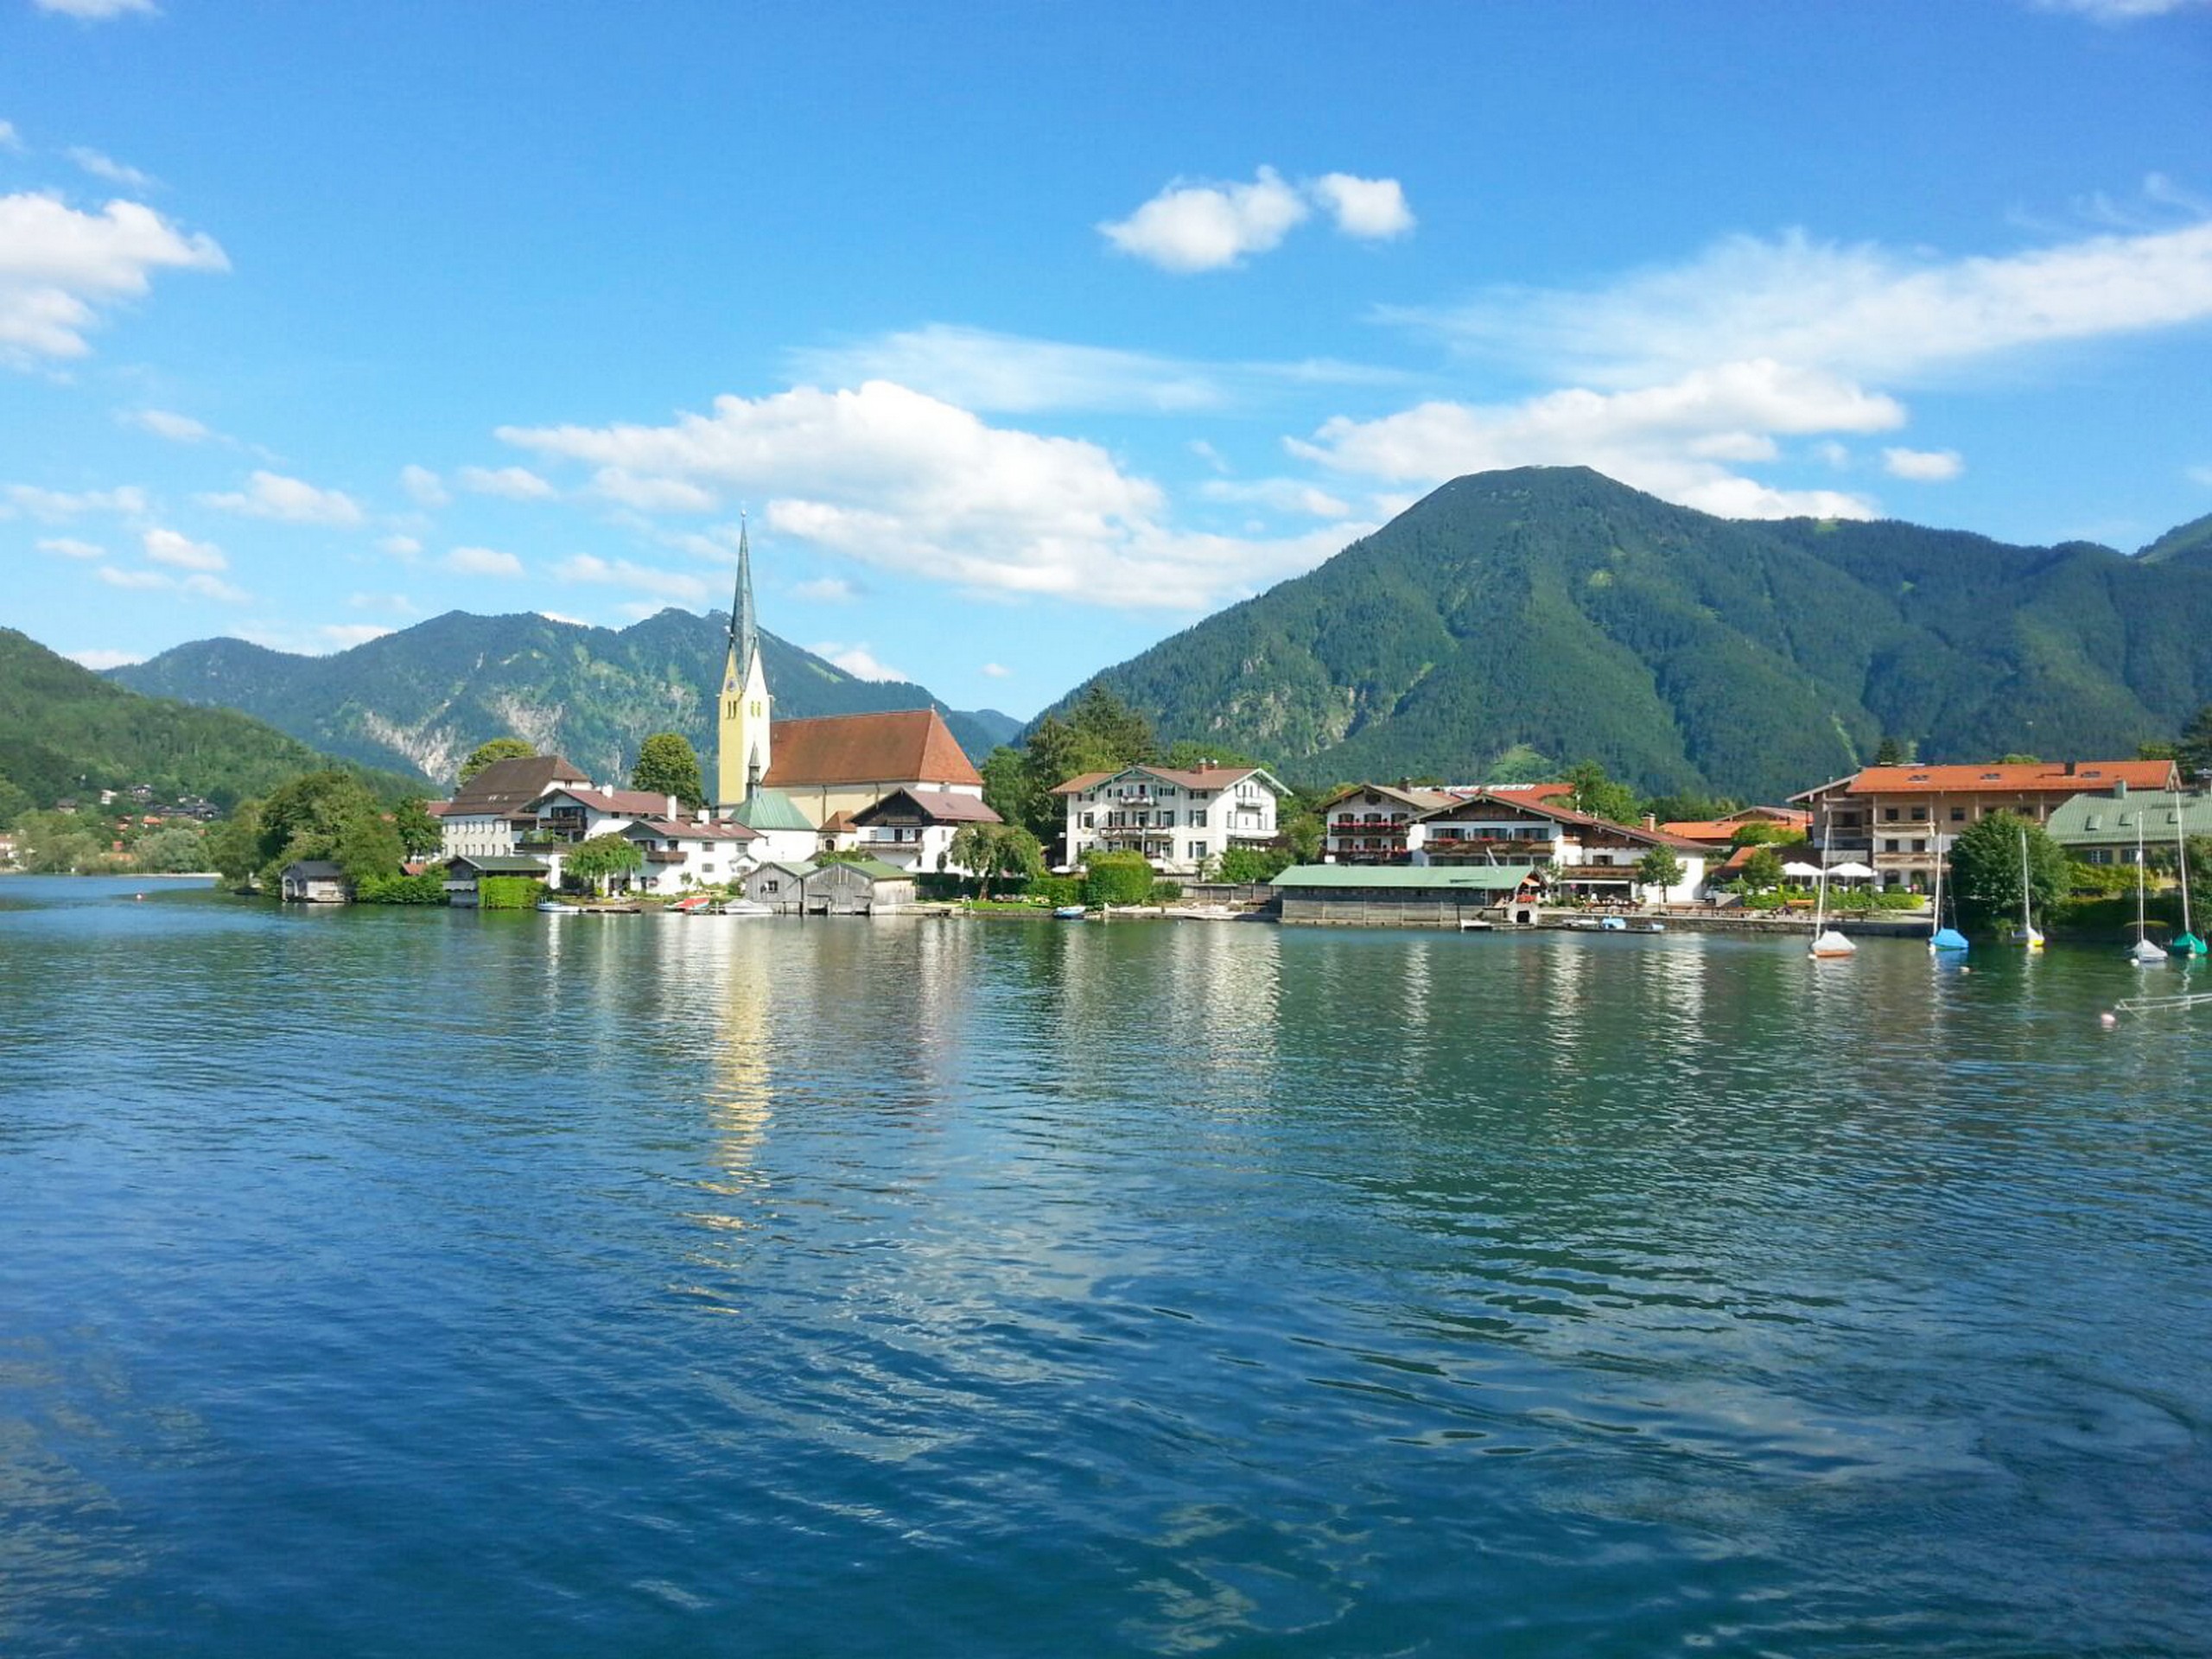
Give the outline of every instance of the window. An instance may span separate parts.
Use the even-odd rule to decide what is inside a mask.
[[[1205,809],[1193,809],[1190,814],[1190,823],[1192,828],[1206,828],[1207,814]]]
[[[1955,806],[1949,809],[1949,821],[1955,823],[1966,822],[1967,815],[1966,808]]]
[[[1912,843],[1911,850],[1915,853],[1925,853],[1928,849],[1928,844],[1925,839],[1915,839]]]
[[[1885,840],[1884,846],[1884,851],[1893,854],[1900,850],[1900,842],[1893,837]]]
[[[1926,807],[1914,807],[1911,812],[1912,821],[1917,823],[1928,821],[1929,810]]]
[[[1883,809],[1883,820],[1887,823],[1894,823],[1898,821],[1900,817],[1899,809],[1893,807]]]
[[[1192,841],[1188,845],[1188,857],[1194,861],[1203,861],[1207,856],[1207,846],[1204,841]]]

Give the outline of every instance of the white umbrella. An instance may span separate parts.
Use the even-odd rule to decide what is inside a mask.
[[[1820,867],[1800,861],[1791,861],[1783,865],[1783,874],[1792,879],[1817,879],[1821,873]]]
[[[1828,873],[1832,879],[1850,880],[1870,880],[1875,878],[1877,872],[1865,864],[1854,861],[1847,861],[1830,868]]]

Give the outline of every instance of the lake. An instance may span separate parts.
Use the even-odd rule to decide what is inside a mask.
[[[2212,1643],[2212,1116],[2202,1085],[2212,1011],[2097,1021],[2141,982],[2114,950],[1976,951],[1966,975],[1901,942],[1817,964],[1792,944],[1700,937],[1431,935],[1211,925],[606,918],[275,907],[144,880],[0,880],[0,1651],[16,1656],[1116,1655],[2202,1654]]]

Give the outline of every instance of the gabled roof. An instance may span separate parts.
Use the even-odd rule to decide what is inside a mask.
[[[872,857],[861,859],[842,859],[825,861],[815,866],[810,874],[822,874],[840,868],[854,870],[866,876],[872,881],[912,880],[912,873]]]
[[[1182,769],[1138,764],[1109,772],[1079,774],[1053,789],[1053,795],[1068,795],[1093,788],[1103,783],[1138,773],[1192,791],[1220,791],[1248,779],[1259,779],[1278,796],[1288,791],[1265,767],[1216,766],[1192,769]]]
[[[669,810],[671,797],[664,793],[631,790],[604,790],[585,785],[562,785],[545,791],[544,800],[565,796],[608,816],[639,817],[665,817]]]
[[[760,833],[776,831],[812,831],[817,828],[784,792],[761,785],[750,788],[744,801],[730,810],[731,820]]]
[[[765,871],[774,870],[802,879],[814,871],[817,867],[810,859],[793,861],[770,861],[760,863],[749,872],[747,879]]]
[[[779,789],[902,783],[963,784],[980,787],[982,779],[935,709],[775,721],[771,728],[771,764],[764,782]]]
[[[1535,873],[1531,867],[1504,865],[1393,866],[1305,865],[1288,868],[1273,878],[1273,887],[1294,890],[1342,889],[1406,889],[1447,892],[1491,893],[1516,891]]]
[[[456,788],[442,816],[492,816],[518,811],[561,784],[588,785],[590,780],[585,771],[557,755],[512,758],[491,763]]]
[[[286,867],[281,874],[283,877],[307,880],[344,880],[344,872],[341,867],[334,861],[324,860],[303,860],[295,861]]]
[[[665,839],[702,841],[747,841],[758,838],[755,831],[741,823],[712,821],[682,822],[665,819],[640,819],[629,825],[623,834],[639,834]]]
[[[507,874],[543,875],[548,874],[548,866],[539,859],[520,855],[459,855],[444,861],[449,870],[460,866],[466,866],[479,874]]]
[[[1001,816],[977,797],[947,789],[899,788],[849,817],[849,822],[856,827],[875,823],[886,816],[902,812],[919,816],[933,823],[1002,823]]]
[[[1848,781],[1843,792],[1854,796],[1922,793],[2034,793],[2069,795],[2086,790],[2108,790],[2114,782],[2124,782],[2132,789],[2164,790],[2176,776],[2174,762],[2164,760],[2104,760],[2054,763],[1870,766],[1861,770]]]
[[[2079,793],[2053,809],[2044,826],[2051,838],[2063,845],[2095,845],[2133,848],[2138,838],[2139,823],[2143,838],[2154,849],[2170,849],[2177,835],[2196,836],[2212,833],[2212,794],[2130,789],[2124,797],[2106,793]]]
[[[1709,845],[1657,829],[1619,823],[1557,804],[1552,799],[1525,796],[1502,796],[1502,791],[1488,790],[1424,814],[1420,821],[1425,823],[1444,818],[1473,806],[1503,805],[1569,826],[1621,836],[1637,842],[1704,855]]]
[[[1752,823],[1771,823],[1779,827],[1802,830],[1810,828],[1810,814],[1807,810],[1760,806],[1745,809],[1713,820],[1669,822],[1659,826],[1664,832],[1699,842],[1729,842],[1737,831]]]

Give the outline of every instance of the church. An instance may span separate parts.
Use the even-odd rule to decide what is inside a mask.
[[[957,824],[1001,821],[982,801],[982,780],[935,708],[778,721],[765,670],[752,586],[748,531],[741,530],[736,584],[717,702],[715,801],[718,816],[747,825],[763,839],[765,857],[804,856],[825,844],[859,847],[909,871],[922,868],[925,848],[939,852]]]

